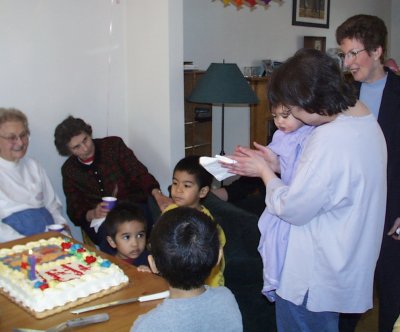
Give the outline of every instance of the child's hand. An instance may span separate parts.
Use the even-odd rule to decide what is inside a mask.
[[[280,173],[280,164],[278,156],[269,148],[265,146],[261,145],[256,142],[253,143],[256,149],[260,156],[262,156],[264,159],[275,173]]]
[[[146,265],[141,265],[137,267],[137,270],[140,272],[146,272],[150,273],[152,272],[150,268]]]

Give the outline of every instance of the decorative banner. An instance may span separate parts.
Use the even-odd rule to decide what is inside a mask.
[[[249,3],[251,7],[255,6],[257,4],[256,0],[247,0],[245,1]]]
[[[250,6],[251,8],[257,5],[257,4],[265,6],[269,5],[269,3],[273,0],[245,0]],[[242,0],[222,0],[224,4],[224,6],[228,6],[231,2],[232,3],[238,7],[240,7],[242,6],[244,1]],[[282,0],[275,0],[278,2],[282,2]]]

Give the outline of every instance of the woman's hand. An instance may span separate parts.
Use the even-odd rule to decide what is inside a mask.
[[[233,155],[229,157],[237,162],[233,164],[229,164],[221,162],[224,168],[228,168],[231,173],[243,176],[254,177],[258,177],[262,178],[265,184],[273,178],[276,178],[276,176],[269,164],[265,159],[265,153],[268,153],[264,149],[258,150],[253,150],[249,148],[238,146],[235,150]]]
[[[277,154],[276,154],[269,148],[265,146],[261,145],[256,142],[253,142],[254,145],[257,150],[256,150],[264,159],[275,173],[280,173],[280,162]]]
[[[390,230],[387,235],[392,236],[392,238],[396,240],[400,240],[400,234],[396,233],[396,230],[400,228],[400,217],[398,217],[393,224],[392,228]]]
[[[107,215],[109,211],[109,210],[104,207],[108,204],[104,202],[100,202],[94,209],[90,210],[86,213],[86,219],[89,223],[90,222],[94,219],[105,218]]]

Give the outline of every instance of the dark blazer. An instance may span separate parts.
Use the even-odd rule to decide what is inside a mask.
[[[392,226],[395,219],[400,216],[400,76],[396,75],[389,69],[385,67],[385,69],[388,73],[387,81],[383,93],[378,118],[378,123],[380,124],[386,140],[388,152],[388,164],[387,168],[388,192],[386,216],[384,233],[387,233]],[[360,82],[355,82],[356,87],[359,95],[361,84]]]
[[[400,216],[400,76],[396,75],[389,69],[385,67],[385,69],[388,73],[386,84],[383,93],[378,118],[378,123],[380,124],[386,140],[388,153],[387,178],[388,184],[388,191],[385,222],[382,245],[379,258],[377,264],[375,276],[379,297],[379,332],[386,332],[392,331],[393,326],[400,312],[400,242],[387,235],[396,218]],[[355,82],[359,94],[361,83]]]
[[[88,210],[92,209],[100,202],[103,196],[111,196],[114,189],[118,187],[117,200],[127,200],[139,204],[145,204],[153,188],[159,188],[159,184],[152,174],[149,173],[147,168],[137,159],[133,151],[125,145],[122,139],[118,137],[111,136],[99,139],[94,139],[95,149],[94,162],[90,165],[86,165],[80,162],[76,156],[70,156],[62,166],[63,188],[66,197],[67,209],[67,213],[71,221],[77,226],[82,228],[95,244],[99,244],[101,237],[90,225],[86,220],[86,214]]]

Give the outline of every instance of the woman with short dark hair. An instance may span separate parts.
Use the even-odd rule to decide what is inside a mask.
[[[395,231],[400,228],[400,76],[384,65],[387,37],[387,29],[383,20],[376,16],[360,14],[350,17],[336,29],[336,40],[340,47],[344,65],[354,78],[354,84],[359,98],[370,110],[376,118],[384,133],[387,145],[388,155],[387,176],[388,186],[385,223],[382,244],[375,275],[379,301],[379,332],[391,332],[394,324],[400,313],[400,236]]]
[[[237,163],[225,165],[235,174],[261,177],[266,185],[266,204],[268,211],[291,224],[287,249],[276,300],[276,313],[278,330],[285,332],[297,331],[338,332],[339,312],[361,313],[372,307],[373,276],[379,252],[384,221],[386,196],[386,144],[381,129],[367,107],[356,99],[353,90],[344,80],[341,70],[333,58],[316,50],[306,49],[299,51],[274,71],[269,88],[269,98],[272,106],[281,104],[295,117],[306,124],[316,126],[305,142],[290,184],[286,185],[276,175],[268,162],[273,158],[265,147],[258,146],[257,150],[238,147],[232,157]]]
[[[67,204],[67,214],[74,224],[81,227],[94,243],[100,245],[105,251],[108,246],[105,236],[100,225],[105,218],[108,212],[102,200],[103,196],[114,196],[119,200],[125,200],[142,205],[151,227],[150,214],[147,209],[147,200],[149,196],[153,196],[160,207],[169,203],[169,199],[161,193],[159,183],[148,171],[146,167],[137,159],[133,151],[127,147],[121,138],[115,136],[93,139],[91,126],[81,119],[69,116],[55,128],[55,144],[60,154],[69,157],[62,166],[63,186]]]

